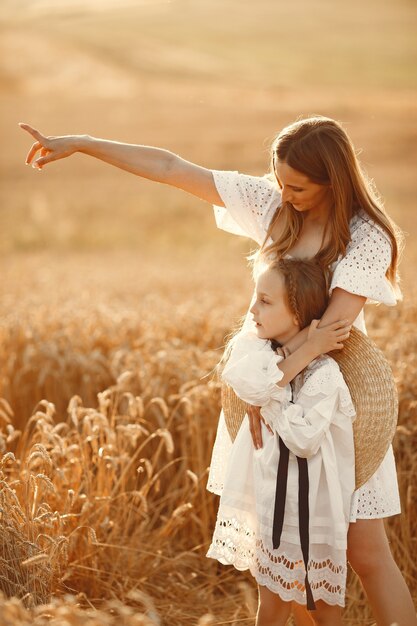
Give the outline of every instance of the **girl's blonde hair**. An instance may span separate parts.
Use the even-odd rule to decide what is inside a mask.
[[[389,238],[392,248],[392,259],[386,276],[398,293],[396,274],[402,242],[402,232],[385,212],[382,202],[368,177],[362,170],[358,160],[352,143],[341,125],[332,119],[318,116],[299,120],[283,129],[273,142],[271,152],[271,170],[276,180],[275,165],[277,161],[284,162],[294,169],[304,174],[312,181],[319,184],[330,185],[334,200],[334,209],[330,215],[325,234],[330,231],[329,243],[321,248],[316,258],[323,266],[328,267],[342,255],[343,257],[351,237],[349,223],[354,214],[363,209],[371,219],[381,226]],[[290,203],[284,203],[276,212],[271,222],[261,251],[265,253],[273,253],[279,258],[283,257],[295,244],[300,233],[304,217],[302,213],[296,211]],[[279,238],[273,244],[267,245],[267,241],[270,236],[278,217],[283,212],[285,226]]]

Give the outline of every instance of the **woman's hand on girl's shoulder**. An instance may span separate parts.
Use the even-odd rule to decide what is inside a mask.
[[[307,341],[316,356],[330,352],[333,350],[340,350],[345,346],[341,341],[348,339],[352,325],[348,320],[344,319],[327,325],[320,328],[318,326],[321,320],[313,320],[311,323],[309,328]]]

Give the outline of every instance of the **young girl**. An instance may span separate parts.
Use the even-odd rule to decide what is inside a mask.
[[[346,577],[346,547],[352,495],[355,487],[354,450],[352,423],[355,413],[349,392],[336,362],[328,356],[316,357],[291,384],[282,385],[283,373],[278,367],[282,359],[273,348],[288,341],[326,310],[328,295],[328,285],[322,268],[316,262],[291,259],[283,259],[270,263],[259,275],[256,282],[256,299],[250,310],[253,316],[253,328],[240,332],[235,338],[222,377],[245,402],[262,407],[264,446],[258,450],[254,449],[246,415],[232,447],[219,506],[215,531],[207,555],[240,570],[249,569],[259,585],[260,601],[256,626],[284,626],[291,611],[291,601],[306,604],[319,624],[342,625],[340,607],[344,605]],[[312,329],[306,342],[313,356],[317,351],[317,335]]]

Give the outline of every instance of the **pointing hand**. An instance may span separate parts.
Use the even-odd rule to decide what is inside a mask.
[[[63,136],[45,136],[36,129],[25,123],[19,123],[19,126],[30,134],[36,140],[29,151],[26,158],[26,164],[40,170],[45,165],[51,162],[70,156],[78,150],[78,137],[73,135]],[[33,160],[39,151],[40,155],[34,160]]]

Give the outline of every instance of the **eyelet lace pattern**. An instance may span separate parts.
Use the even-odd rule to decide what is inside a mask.
[[[365,212],[361,211],[351,223],[351,240],[347,246],[345,256],[336,264],[331,283],[331,290],[338,287],[354,294],[364,296],[372,302],[379,302],[392,306],[396,304],[397,299],[395,291],[385,275],[391,261],[391,244],[386,232],[368,216]]]
[[[277,186],[272,181],[265,177],[248,176],[237,172],[223,171],[212,171],[215,184],[226,208],[214,206],[216,225],[225,231],[253,238],[259,245],[263,244],[268,226],[281,200],[281,196]]]
[[[265,586],[273,592],[279,594],[284,601],[295,601],[301,604],[306,604],[304,581],[305,570],[300,547],[283,542],[278,550],[274,550],[255,534],[243,519],[222,517],[217,520],[212,542],[206,556],[219,560],[221,563],[233,565],[237,570],[249,570],[259,585]],[[344,606],[344,601],[347,569],[345,552],[341,549],[339,561],[335,562],[317,546],[310,545],[309,578],[315,601],[322,600],[329,604]]]
[[[320,389],[326,388],[329,394],[338,386],[339,392],[340,401],[339,408],[349,417],[353,417],[355,413],[350,395],[343,382],[343,377],[341,372],[326,366],[326,362],[331,357],[322,357],[321,359],[314,362],[310,365],[306,371],[302,381],[303,385],[303,394],[311,396],[316,396],[320,391]],[[337,383],[340,379],[340,385]]]

